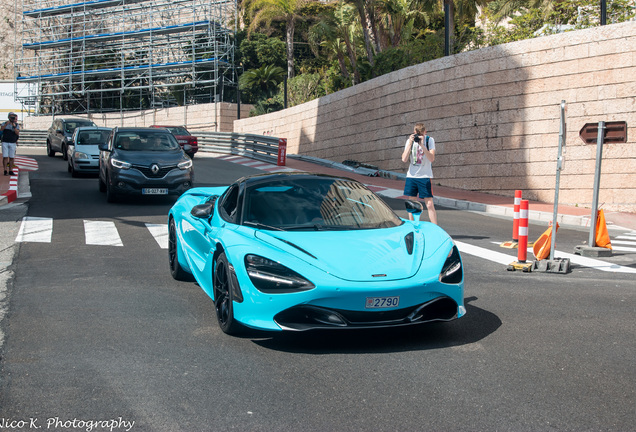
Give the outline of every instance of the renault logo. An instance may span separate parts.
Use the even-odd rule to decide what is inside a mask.
[[[159,172],[160,168],[157,164],[153,164],[150,168],[152,173],[156,175]]]

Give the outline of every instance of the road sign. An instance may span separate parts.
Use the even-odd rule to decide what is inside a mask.
[[[627,142],[627,123],[624,121],[614,121],[612,122],[605,122],[605,126],[603,140],[604,143],[623,143]],[[592,144],[597,142],[598,136],[598,123],[586,123],[580,131],[579,136],[585,144]]]

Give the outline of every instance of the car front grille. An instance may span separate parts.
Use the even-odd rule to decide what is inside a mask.
[[[448,297],[440,297],[425,303],[397,310],[375,311],[356,311],[324,308],[305,304],[292,307],[277,314],[274,319],[283,329],[300,331],[312,329],[337,328],[357,328],[386,327],[417,324],[421,323],[439,321],[449,321],[457,318],[457,303]]]
[[[166,176],[169,172],[178,167],[175,165],[165,166],[161,166],[157,173],[152,173],[151,166],[133,165],[131,167],[138,170],[148,178],[162,178]]]

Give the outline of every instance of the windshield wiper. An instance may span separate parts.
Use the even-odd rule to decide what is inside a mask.
[[[284,231],[284,229],[277,227],[272,226],[256,222],[249,221],[245,221],[243,224],[247,226],[251,226],[253,227],[266,229],[273,230]]]

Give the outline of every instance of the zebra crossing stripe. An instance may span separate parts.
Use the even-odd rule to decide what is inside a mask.
[[[39,242],[50,243],[52,236],[53,220],[52,218],[30,217],[24,217],[15,241],[18,242]]]
[[[114,222],[104,221],[94,221],[84,220],[84,227],[87,245],[123,246],[122,242]]]
[[[145,225],[152,235],[157,242],[161,249],[168,249],[168,239],[169,241],[168,232],[168,224],[154,224],[146,223]]]

